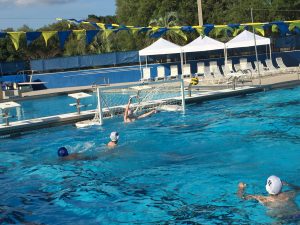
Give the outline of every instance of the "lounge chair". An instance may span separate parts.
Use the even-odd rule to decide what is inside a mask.
[[[235,64],[233,63],[232,62],[232,67],[235,73],[236,72],[238,71],[241,70],[240,66],[240,62],[239,62]]]
[[[271,71],[269,67],[261,61],[259,61],[259,65],[261,76],[268,76],[273,74],[274,72],[275,71]]]
[[[211,74],[210,66],[205,66],[204,69],[204,79],[207,81],[214,83],[215,81],[215,79],[212,73]]]
[[[190,78],[191,76],[191,69],[190,64],[185,64],[184,66],[183,64],[182,74],[182,78]]]
[[[276,58],[276,60],[277,64],[282,72],[293,72],[297,71],[298,67],[288,67],[284,64],[283,59],[279,57],[280,58]]]
[[[197,73],[195,75],[199,77],[200,76],[204,76],[205,70],[204,71],[205,66],[204,62],[198,62],[197,65]]]
[[[217,61],[213,61],[211,62],[210,63],[210,71],[211,73],[218,82],[218,83],[223,82],[225,77],[222,74],[217,63]]]
[[[222,73],[225,78],[231,78],[235,73],[234,69],[233,68],[232,60],[227,60],[227,64],[225,65],[223,65],[221,66],[223,73]]]
[[[252,75],[255,75],[256,73],[255,69],[252,66],[251,62],[248,62],[246,58],[241,58],[239,64],[235,64],[234,67],[235,67],[235,71],[236,73],[240,73],[242,75],[240,76],[246,77],[250,77],[248,76],[252,77]]]
[[[177,79],[178,77],[178,66],[176,65],[171,65],[170,68],[170,76],[166,77],[169,79]]]
[[[143,82],[152,81],[150,69],[150,67],[145,67],[147,68],[143,68],[143,78],[140,80]]]
[[[280,72],[279,68],[274,66],[271,59],[266,59],[265,62],[267,67],[272,74],[275,74]]]
[[[158,66],[157,69],[157,77],[155,77],[155,81],[161,80],[165,80],[165,70],[164,66]]]

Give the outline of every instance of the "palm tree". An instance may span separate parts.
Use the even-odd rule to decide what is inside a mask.
[[[154,28],[168,28],[169,30],[164,34],[162,35],[167,39],[175,43],[181,44],[185,44],[187,39],[186,35],[179,29],[177,28],[175,28],[179,26],[179,21],[178,16],[176,12],[169,12],[163,17],[161,17],[150,20],[149,25],[150,26]],[[152,30],[152,31],[149,33],[152,34],[156,32]]]

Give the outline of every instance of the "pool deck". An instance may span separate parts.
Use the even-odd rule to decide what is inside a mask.
[[[283,74],[279,76],[275,76],[265,77],[261,79],[261,86],[259,79],[254,79],[251,86],[239,86],[234,89],[225,85],[210,85],[205,86],[201,85],[194,86],[191,97],[186,96],[186,103],[201,102],[230,97],[243,95],[279,88],[290,87],[300,85],[299,72],[292,74]],[[73,124],[76,122],[91,119],[95,116],[95,110],[88,110],[80,112],[80,116],[77,112],[52,116],[27,120],[12,122],[7,126],[4,124],[0,124],[0,136],[7,136],[20,134],[29,131],[42,128],[57,126],[65,124]],[[92,86],[86,86],[84,87],[80,87],[57,89],[50,89],[39,91],[27,92],[23,99],[29,99],[54,95],[58,95],[63,94],[81,91],[92,91]],[[113,86],[121,85],[119,84],[114,84]]]

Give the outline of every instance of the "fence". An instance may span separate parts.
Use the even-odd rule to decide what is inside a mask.
[[[131,51],[129,52],[120,52],[108,53],[96,55],[78,56],[68,57],[64,57],[48,59],[36,60],[31,60],[30,63],[31,69],[41,72],[59,70],[76,69],[92,67],[105,66],[114,65],[112,66],[118,65],[135,63],[139,63],[138,51]]]
[[[26,69],[25,62],[21,61],[19,62],[0,62],[0,73],[1,75],[8,74],[17,74],[18,71],[24,70]]]

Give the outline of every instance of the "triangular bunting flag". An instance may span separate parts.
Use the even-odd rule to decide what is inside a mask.
[[[2,32],[0,32],[0,38],[5,38],[7,34],[8,33]]]
[[[58,34],[60,44],[60,48],[63,49],[64,49],[64,45],[69,36],[70,36],[71,32],[72,31],[59,31]]]
[[[48,40],[56,34],[57,34],[57,31],[42,31],[42,35],[45,41],[46,46],[47,46]]]
[[[35,40],[40,37],[41,33],[42,32],[26,32],[27,47],[29,45]]]
[[[73,30],[73,32],[76,36],[77,37],[77,41],[82,40],[86,34],[86,31],[84,30]]]
[[[19,48],[19,44],[20,36],[25,32],[8,32],[9,35],[11,40],[12,41],[15,48],[17,51]]]
[[[87,30],[86,33],[86,42],[88,46],[92,41],[93,41],[94,37],[98,34],[99,30]]]

